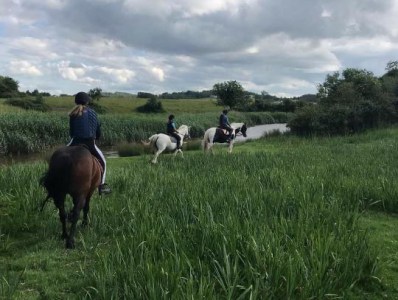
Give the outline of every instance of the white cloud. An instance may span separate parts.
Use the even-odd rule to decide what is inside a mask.
[[[238,80],[254,91],[268,90],[273,93],[297,94],[315,92],[314,82],[321,82],[328,73],[347,67],[374,68],[379,61],[384,71],[385,62],[398,59],[398,0],[305,1],[289,0],[280,1],[274,0],[146,0],[0,0],[0,69],[20,75],[21,86],[40,87],[68,92],[92,85],[100,86],[104,91],[117,89],[128,91],[133,89],[152,91],[170,91],[205,88],[210,88],[215,83],[225,80]]]
[[[168,16],[177,12],[181,14],[185,18],[204,15],[214,13],[220,11],[227,11],[231,13],[236,13],[241,5],[250,5],[256,3],[258,0],[202,0],[198,1],[194,0],[176,0],[172,1],[156,0],[149,1],[135,0],[130,0],[128,1],[123,1],[123,7],[129,11],[134,12],[140,12],[140,14],[155,15],[163,18]],[[118,0],[100,0],[101,2],[110,3],[118,3]],[[98,0],[90,0],[94,2]]]
[[[164,72],[161,68],[157,67],[153,67],[151,70],[152,72],[159,81],[164,81],[164,76],[165,78]]]
[[[64,78],[69,80],[76,81],[82,78],[85,74],[86,73],[84,68],[82,67],[70,67],[70,62],[63,61],[58,64],[58,70],[60,75]]]
[[[361,56],[363,57],[379,55],[391,51],[398,51],[398,44],[396,43],[386,36],[379,36],[372,38],[353,38],[345,37],[337,39],[327,40],[322,41],[323,44],[335,52],[339,52],[356,56]]]
[[[136,75],[135,74],[133,71],[126,69],[118,69],[106,67],[95,67],[94,69],[109,75],[112,77],[116,78],[118,82],[122,83],[126,83],[132,78]]]
[[[326,18],[330,18],[332,15],[332,13],[326,9],[323,9],[322,14],[321,12],[321,17]]]
[[[267,85],[267,88],[273,89],[276,87],[279,89],[295,90],[303,88],[313,87],[314,86],[313,83],[309,82],[305,80],[301,80],[294,78],[284,78],[281,82],[274,84]]]
[[[247,53],[251,54],[255,54],[259,52],[259,48],[254,46],[252,47],[250,47],[245,50]]]
[[[14,60],[10,62],[10,66],[9,68],[11,73],[16,74],[29,75],[34,76],[38,76],[42,75],[42,72],[35,66],[29,62],[28,61],[18,60]]]

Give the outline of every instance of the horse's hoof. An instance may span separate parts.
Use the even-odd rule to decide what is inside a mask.
[[[66,244],[66,248],[69,249],[74,249],[75,248],[74,241],[70,240],[67,240]]]
[[[72,223],[73,219],[73,212],[72,211],[66,214],[66,220],[70,223]]]

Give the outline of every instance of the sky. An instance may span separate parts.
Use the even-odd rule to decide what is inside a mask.
[[[365,69],[379,76],[385,73],[386,63],[398,60],[398,0],[124,0],[0,0],[0,75],[11,77],[19,82],[20,91],[37,90],[54,94],[72,94],[98,87],[105,92],[123,92],[136,93],[140,91],[154,93],[209,90],[217,83],[236,80],[248,91],[259,93],[263,92],[282,97],[292,97],[317,92],[317,85],[325,81],[326,75],[349,68]]]

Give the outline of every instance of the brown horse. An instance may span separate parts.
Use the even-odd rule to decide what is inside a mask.
[[[87,217],[89,210],[89,205],[90,199],[96,189],[99,185],[101,180],[101,167],[98,161],[85,146],[67,146],[59,149],[54,152],[50,159],[49,168],[40,181],[41,185],[45,187],[48,193],[47,197],[43,204],[42,209],[49,198],[54,198],[54,203],[58,209],[60,220],[62,224],[62,238],[66,240],[66,248],[74,248],[74,237],[76,229],[76,225],[79,218],[81,209],[83,209],[83,226],[87,225],[88,221]],[[73,208],[69,216],[65,211],[65,200],[67,193],[73,198]],[[72,222],[69,234],[68,236],[66,225],[67,218]]]

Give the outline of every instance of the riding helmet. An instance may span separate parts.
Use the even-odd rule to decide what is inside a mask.
[[[87,93],[83,92],[80,92],[75,95],[75,103],[79,105],[86,105],[90,102],[91,98],[90,97]]]
[[[169,115],[168,119],[171,120],[175,118],[176,117],[172,114],[170,115]]]

